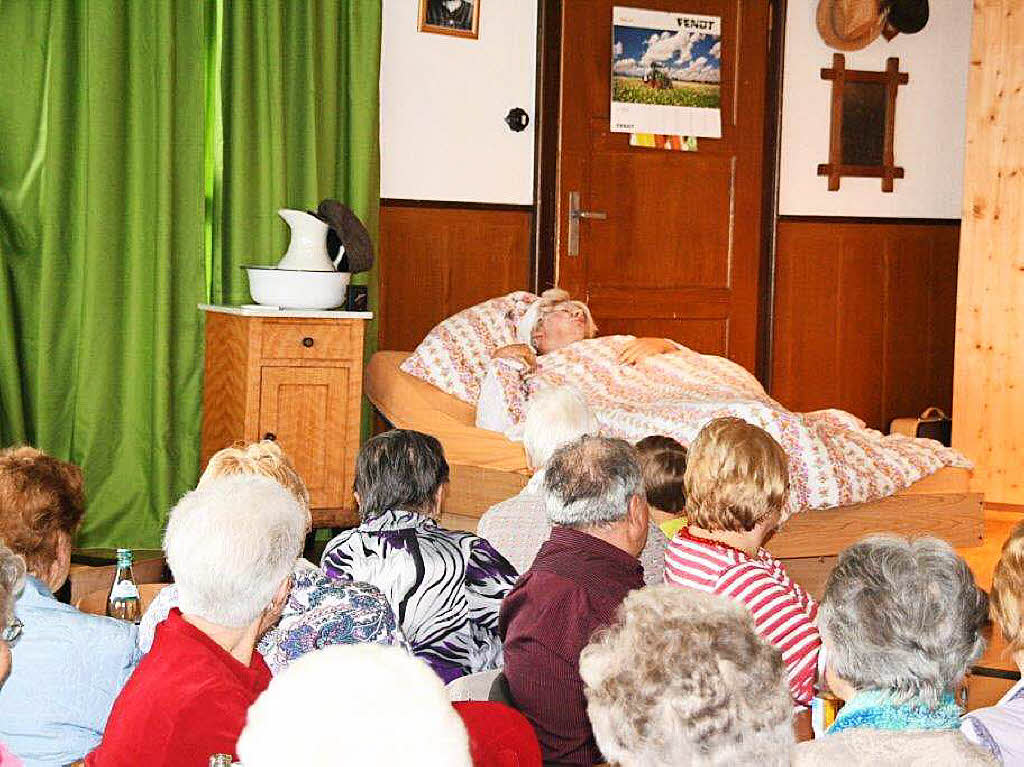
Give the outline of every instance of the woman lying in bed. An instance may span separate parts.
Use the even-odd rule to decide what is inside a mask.
[[[597,329],[588,306],[581,301],[571,300],[567,292],[558,288],[545,291],[539,300],[534,302],[516,326],[517,343],[497,348],[492,356],[496,360],[509,360],[529,371],[536,370],[538,357],[564,348],[575,342],[596,337]],[[481,385],[480,396],[477,406],[476,427],[504,433],[513,439],[520,439],[519,428],[509,420],[505,406],[500,395],[499,367],[493,364]],[[679,346],[669,339],[645,337],[632,340],[618,354],[618,363],[626,365],[637,365],[649,357],[679,350]]]

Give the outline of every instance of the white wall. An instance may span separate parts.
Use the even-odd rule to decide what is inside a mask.
[[[478,40],[417,32],[418,0],[384,0],[382,38],[380,95],[381,101],[381,198],[524,204],[533,203],[534,147],[534,120],[537,0],[482,0]],[[503,121],[509,109],[519,105],[530,115],[531,124],[524,132],[513,133]]]
[[[845,53],[847,69],[884,70],[887,57],[898,56],[901,70],[909,73],[909,83],[900,87],[896,103],[894,151],[896,164],[905,170],[905,179],[895,179],[893,193],[882,193],[880,179],[841,178],[840,191],[828,192],[826,177],[817,175],[817,164],[828,162],[831,82],[820,79],[820,68],[831,66],[833,51],[820,39],[814,22],[818,0],[789,0],[785,44],[779,214],[935,218],[959,218],[961,214],[967,72],[970,46],[972,5],[968,0],[931,0],[929,21],[920,34],[896,36],[891,43],[880,37],[865,49]]]

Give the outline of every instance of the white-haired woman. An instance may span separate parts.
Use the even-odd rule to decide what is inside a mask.
[[[528,465],[534,475],[520,493],[493,506],[480,517],[477,534],[488,540],[521,574],[530,568],[541,546],[549,537],[553,527],[547,518],[543,493],[544,467],[557,449],[587,434],[598,435],[599,425],[579,390],[560,387],[540,390],[531,400],[524,423],[523,440]],[[640,557],[644,570],[644,580],[649,586],[663,581],[665,551],[667,538],[655,523],[651,521],[646,545]]]
[[[566,347],[578,341],[593,338],[597,335],[597,329],[588,306],[582,301],[570,299],[569,292],[556,288],[544,291],[540,299],[532,303],[516,326],[517,343],[499,347],[493,354],[494,361],[482,383],[476,413],[476,427],[503,432],[512,439],[519,439],[522,433],[510,420],[504,404],[499,366],[507,364],[524,375],[536,367],[538,357]],[[654,355],[676,351],[680,347],[669,339],[644,337],[634,339],[623,348],[618,358],[620,364],[635,365]]]
[[[11,670],[11,656],[10,645],[18,641],[23,625],[14,617],[14,604],[24,585],[25,563],[22,558],[0,543],[0,686]],[[21,767],[22,763],[20,759],[9,751],[0,742],[0,767]]]
[[[832,691],[846,702],[825,737],[797,746],[793,764],[797,767],[813,765],[923,765],[943,767],[998,764],[990,754],[968,742],[959,730],[961,710],[953,696],[972,662],[979,657],[985,645],[980,632],[987,616],[988,598],[977,586],[968,565],[943,541],[932,538],[907,539],[893,536],[872,536],[842,551],[829,578],[817,617],[826,659],[825,677]]]
[[[587,710],[598,745],[606,759],[623,767],[646,767],[752,765],[770,767],[788,765],[793,739],[791,699],[786,681],[786,668],[778,651],[759,637],[745,608],[723,597],[661,585],[632,591],[620,606],[615,623],[597,633],[579,657],[588,705]]]
[[[312,563],[300,557],[293,568],[291,588],[279,621],[265,632],[259,641],[258,648],[274,675],[307,651],[331,645],[370,642],[408,648],[390,604],[380,590],[370,584],[351,580],[330,578]],[[199,488],[224,476],[263,476],[278,482],[296,498],[307,530],[311,527],[308,489],[289,458],[275,441],[262,441],[225,448],[212,455],[198,484]],[[171,585],[162,590],[143,616],[139,628],[139,648],[147,653],[152,644],[156,628],[178,604],[177,586]]]
[[[270,670],[255,647],[259,635],[278,618],[289,590],[292,569],[300,553],[305,534],[305,520],[296,498],[278,483],[265,477],[242,476],[217,479],[184,496],[171,513],[164,542],[167,561],[177,583],[179,604],[158,627],[153,645],[115,703],[101,745],[87,757],[86,765],[205,765],[211,753],[233,754],[249,707],[270,682]]]

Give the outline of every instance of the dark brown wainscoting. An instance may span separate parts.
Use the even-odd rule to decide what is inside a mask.
[[[872,427],[886,430],[894,417],[917,415],[930,404],[951,410],[959,221],[928,222],[892,220],[783,219],[778,222],[776,246],[772,394],[786,406],[799,412],[834,406],[854,413]]]
[[[380,215],[380,302],[379,349],[412,350],[434,325],[446,317],[483,300],[515,290],[530,290],[531,240],[533,213],[529,207],[470,205],[382,200]]]

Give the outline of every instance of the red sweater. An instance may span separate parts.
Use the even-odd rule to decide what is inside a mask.
[[[788,683],[794,700],[799,705],[808,706],[814,695],[820,639],[816,624],[817,604],[801,587],[790,579],[782,563],[764,549],[760,549],[756,558],[722,543],[692,537],[685,527],[672,539],[666,551],[665,579],[667,583],[725,596],[745,606],[752,616],[757,633],[780,651],[787,668]]]
[[[590,765],[604,761],[597,747],[586,712],[586,703],[579,671],[579,656],[595,629],[610,623],[628,591],[643,587],[643,569],[637,559],[606,542],[576,530],[556,527],[539,551],[530,570],[521,576],[503,603],[498,624],[504,640],[504,670],[514,702],[536,730],[545,764]]]
[[[157,628],[152,649],[143,659],[116,701],[108,721],[102,743],[86,759],[86,766],[95,767],[205,767],[211,754],[226,753],[234,755],[236,742],[245,723],[248,709],[270,682],[271,675],[261,655],[254,650],[249,666],[244,666],[200,630],[185,621],[176,607]]]

